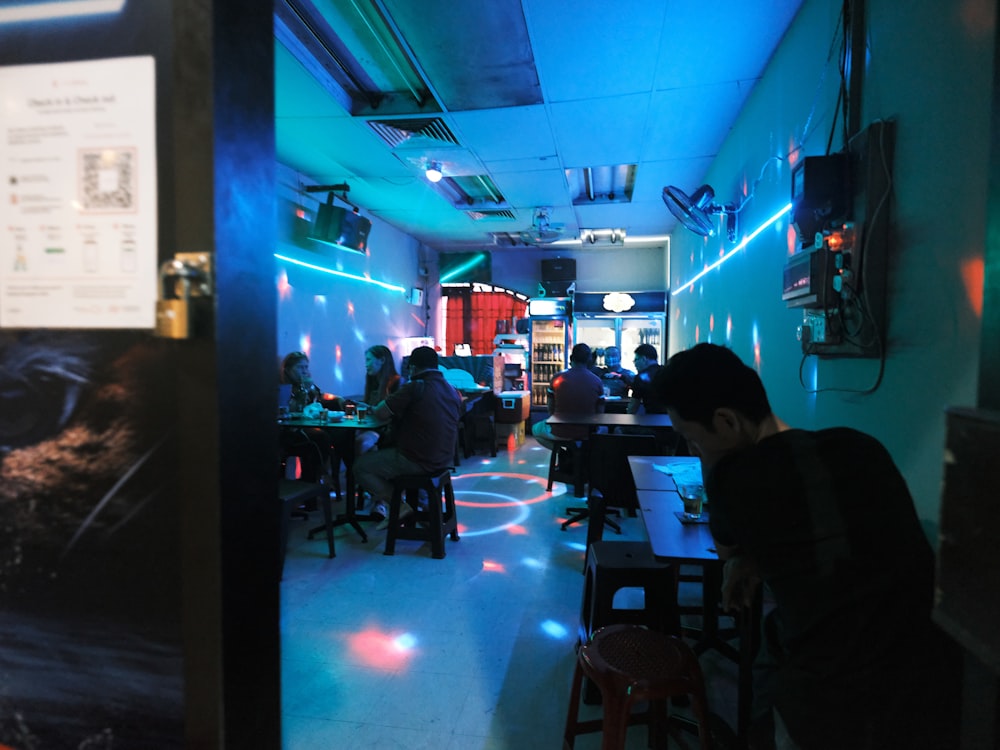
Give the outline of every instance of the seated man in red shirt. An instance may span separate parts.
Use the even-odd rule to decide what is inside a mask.
[[[588,345],[581,343],[574,346],[571,353],[569,368],[559,373],[553,380],[548,391],[548,414],[557,416],[596,413],[602,410],[603,387],[600,379],[589,369],[591,350]],[[546,420],[536,422],[532,429],[532,434],[543,447],[553,450],[555,445],[552,439],[586,440],[591,429],[585,425],[549,425]]]
[[[458,391],[446,381],[438,367],[438,355],[434,349],[425,346],[416,348],[409,357],[409,380],[374,407],[373,414],[379,420],[393,420],[394,445],[366,453],[356,459],[354,473],[358,484],[370,492],[377,505],[387,509],[393,490],[393,479],[398,476],[436,472],[450,467],[453,461],[459,422],[464,410],[462,398]],[[410,508],[404,504],[401,517],[409,514]],[[386,522],[378,528],[385,528]]]

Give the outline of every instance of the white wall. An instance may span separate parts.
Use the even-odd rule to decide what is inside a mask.
[[[671,298],[670,352],[707,340],[727,344],[760,371],[776,412],[795,426],[813,428],[844,424],[869,432],[885,443],[905,475],[928,534],[935,538],[940,498],[945,406],[974,404],[979,346],[993,44],[993,4],[922,0],[899,5],[893,0],[868,0],[868,35],[862,126],[880,118],[897,121],[893,198],[890,205],[894,237],[890,252],[887,353],[883,380],[872,395],[859,393],[877,383],[880,365],[874,360],[804,360],[795,335],[802,312],[788,309],[781,299],[781,270],[793,244],[794,233],[785,220],[695,285]],[[739,197],[740,186],[751,186],[767,163],[755,196],[743,213],[743,229],[750,230],[789,199],[791,157],[824,153],[834,113],[838,75],[826,58],[837,27],[841,3],[834,0],[807,0],[707,176],[721,201]],[[708,241],[679,228],[673,235],[672,272],[680,284],[729,246],[717,238]],[[810,395],[800,381],[800,364],[805,382],[825,391]],[[842,149],[838,122],[832,150]]]
[[[289,169],[278,167],[279,228],[284,226],[275,252],[307,263],[400,287],[406,291],[385,289],[363,281],[336,276],[273,258],[278,295],[278,349],[275,353],[277,367],[285,353],[296,350],[308,350],[314,379],[322,389],[340,395],[361,395],[364,383],[364,350],[375,344],[385,344],[396,353],[397,369],[399,365],[398,345],[400,338],[429,335],[425,326],[430,311],[428,302],[416,307],[407,301],[406,294],[412,287],[425,285],[418,273],[423,251],[414,239],[373,217],[367,255],[334,249],[311,251],[308,244],[296,243],[289,234],[287,213],[295,202],[313,209],[318,198],[325,201],[325,195],[309,195],[299,191],[299,184],[309,179]]]

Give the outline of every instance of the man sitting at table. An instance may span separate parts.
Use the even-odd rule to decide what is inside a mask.
[[[628,413],[653,414],[667,413],[665,408],[652,386],[653,378],[661,367],[658,361],[658,355],[654,346],[650,344],[641,344],[634,350],[634,360],[637,371],[631,383],[632,395],[628,409]]]
[[[450,467],[453,460],[459,421],[463,413],[462,397],[457,390],[446,381],[438,367],[438,355],[434,349],[424,346],[415,348],[408,359],[408,381],[374,407],[373,414],[377,420],[391,421],[395,440],[392,446],[359,456],[354,465],[354,474],[357,482],[373,496],[377,509],[385,518],[378,528],[383,530],[388,524],[388,504],[393,492],[393,478],[404,475],[431,473]],[[400,509],[401,519],[413,511],[405,504]]]
[[[937,680],[930,614],[934,575],[934,555],[922,530],[906,483],[883,445],[872,436],[844,427],[809,431],[793,429],[773,414],[759,375],[724,346],[701,344],[673,356],[654,380],[654,388],[667,407],[675,429],[685,437],[693,455],[700,455],[711,512],[710,526],[720,557],[726,560],[722,596],[724,609],[748,607],[763,580],[775,605],[762,628],[770,668],[764,681],[755,667],[755,713],[759,713],[759,700],[772,696],[777,748],[921,748],[946,746],[919,720],[931,716],[926,688],[942,689]]]
[[[624,398],[628,396],[636,373],[621,366],[621,350],[615,346],[610,346],[605,349],[605,366],[601,375],[602,385],[607,388],[610,396]]]
[[[587,344],[579,343],[572,348],[570,359],[570,367],[556,375],[549,386],[547,405],[549,415],[560,416],[598,413],[602,408],[603,390],[601,380],[589,369],[591,350]],[[585,440],[589,437],[590,429],[587,425],[549,425],[545,419],[535,423],[532,429],[532,434],[541,445],[552,451],[555,447],[554,439]]]

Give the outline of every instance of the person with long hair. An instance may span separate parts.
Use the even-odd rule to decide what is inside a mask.
[[[396,368],[392,353],[385,345],[373,345],[365,351],[365,366],[366,374],[363,401],[357,405],[365,406],[371,410],[399,388],[401,380]],[[381,436],[380,431],[366,430],[357,432],[355,440],[355,456],[361,455],[376,447]]]
[[[338,483],[333,476],[340,462],[337,451],[328,434],[323,429],[312,427],[299,427],[294,429],[284,429],[281,434],[282,450],[286,456],[296,456],[300,459],[301,470],[300,477],[305,481],[327,483],[335,487]],[[313,381],[308,354],[296,350],[286,355],[281,364],[280,383],[292,386],[287,408],[291,414],[300,413],[311,403],[340,402],[339,398],[325,394]]]

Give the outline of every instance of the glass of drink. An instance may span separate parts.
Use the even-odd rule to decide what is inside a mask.
[[[344,405],[345,417],[347,419],[354,419],[357,409],[356,404],[349,402]]]
[[[678,485],[678,491],[682,499],[684,506],[684,515],[686,519],[693,520],[697,520],[701,518],[704,495],[704,489],[702,484],[688,483]]]
[[[369,410],[367,405],[357,405],[357,416],[359,421],[362,421],[366,419]]]

